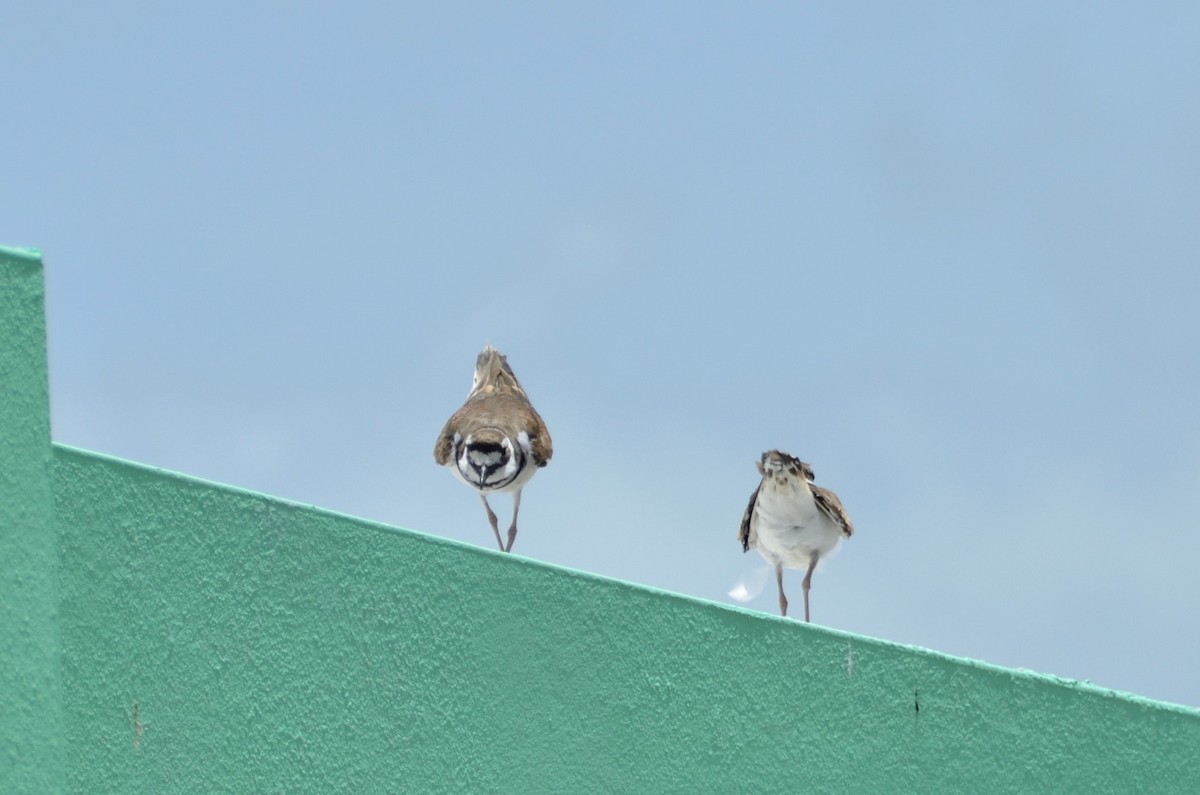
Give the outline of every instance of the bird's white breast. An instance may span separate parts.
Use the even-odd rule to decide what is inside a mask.
[[[806,568],[815,553],[821,560],[837,549],[842,537],[841,529],[818,508],[807,485],[789,479],[781,485],[773,478],[768,478],[760,490],[755,505],[757,547],[764,558],[773,563],[781,563],[790,568]]]

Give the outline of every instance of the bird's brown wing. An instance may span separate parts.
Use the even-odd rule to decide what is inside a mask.
[[[834,492],[814,485],[810,485],[816,505],[824,514],[840,527],[843,534],[847,537],[853,536],[853,525],[840,500]]]
[[[757,487],[750,497],[749,502],[743,516],[739,530],[738,539],[742,544],[744,553],[748,551],[756,546],[757,538],[757,534],[752,525],[752,518],[759,490]]]
[[[453,434],[450,430],[450,423],[448,422],[443,428],[435,444],[434,455],[435,462],[440,466],[450,465],[453,445]]]
[[[526,406],[529,414],[527,426],[531,450],[539,468],[547,465],[553,454],[553,446],[551,437],[545,423],[535,409],[527,401]]]
[[[472,401],[468,399],[447,421],[443,427],[435,443],[434,454],[435,462],[440,466],[446,466],[451,464],[454,456],[454,437],[456,433],[461,433],[464,438],[471,429],[466,427],[470,424],[463,415]]]
[[[450,465],[453,455],[454,436],[456,432],[464,438],[481,428],[496,428],[515,440],[520,430],[525,430],[529,437],[531,451],[539,466],[546,466],[553,453],[552,441],[544,422],[524,396],[507,390],[491,393],[478,392],[469,397],[465,404],[448,420],[437,440],[434,451],[434,459],[440,466]]]

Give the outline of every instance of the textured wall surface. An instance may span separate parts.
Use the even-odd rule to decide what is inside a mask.
[[[56,543],[50,475],[51,458],[42,265],[36,252],[0,248],[0,793],[60,791],[63,779],[60,652],[57,619],[58,588]]]
[[[652,590],[325,512],[56,445],[54,473],[64,558],[63,613],[69,784],[77,792],[712,791],[1182,791],[1195,786],[1200,713],[1040,676],[1010,671]]]

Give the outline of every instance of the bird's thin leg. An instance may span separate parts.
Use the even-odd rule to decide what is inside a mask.
[[[480,496],[486,511],[491,528],[496,538],[499,547],[501,551],[506,551],[498,529],[498,518],[490,507],[485,495],[481,494]]]
[[[783,570],[782,563],[777,563],[775,567],[775,571],[779,595],[779,603],[781,615],[786,617],[787,613],[788,601],[785,595],[783,585]]]
[[[512,522],[507,532],[507,546],[503,548],[506,552],[511,551],[517,532],[517,517],[519,510],[521,491],[519,488],[514,494],[513,501],[514,505],[513,510]]]
[[[813,554],[804,579],[802,583],[804,598],[805,622],[810,622],[809,611],[809,593],[812,575],[818,561],[818,556]]]

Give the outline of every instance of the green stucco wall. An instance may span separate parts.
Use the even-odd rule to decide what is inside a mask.
[[[1200,753],[1200,713],[1034,674],[1011,671],[650,589],[323,511],[58,445],[46,445],[53,462],[45,485],[29,491],[53,494],[52,521],[57,525],[62,587],[39,583],[45,598],[20,609],[38,617],[43,643],[18,649],[32,660],[55,659],[52,603],[58,593],[61,640],[62,757],[42,727],[37,753],[64,766],[67,791],[84,793],[503,791],[514,792],[712,792],[1195,791]]]
[[[307,791],[792,791],[812,787],[840,791],[1180,791],[1197,784],[1200,716],[1188,711],[694,600],[325,512],[65,448],[56,448],[54,474],[66,571],[63,598],[69,782],[77,792]],[[133,703],[138,703],[142,735],[135,748]]]
[[[53,792],[61,790],[63,778],[62,749],[62,705],[58,616],[58,561],[50,477],[51,458],[42,265],[36,252],[0,248],[0,793]]]

